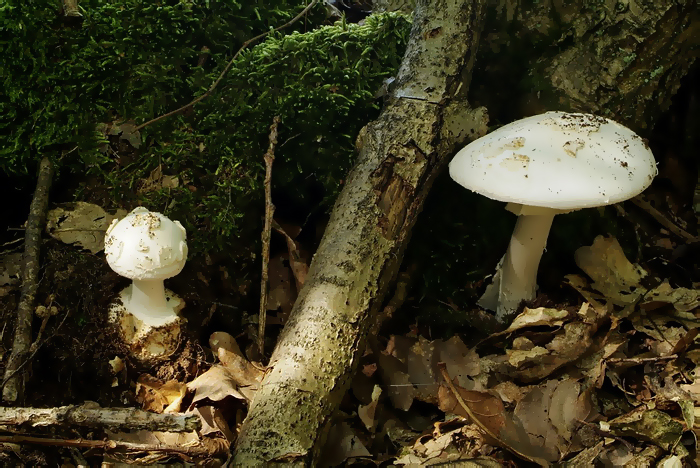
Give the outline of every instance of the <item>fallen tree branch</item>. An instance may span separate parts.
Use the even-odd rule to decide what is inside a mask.
[[[379,118],[364,129],[358,138],[359,157],[335,205],[322,241],[314,257],[306,280],[272,356],[269,368],[243,425],[231,464],[239,466],[262,466],[275,461],[313,467],[324,442],[327,427],[349,384],[352,373],[364,348],[368,330],[398,269],[410,232],[432,183],[450,154],[470,136],[485,133],[485,112],[470,109],[465,99],[482,21],[483,1],[423,0],[417,5],[413,28],[405,56],[386,106]]]
[[[187,432],[201,429],[201,419],[195,415],[173,414],[161,414],[153,413],[134,408],[102,408],[91,405],[72,405],[54,408],[8,407],[0,407],[0,426],[29,426],[33,427],[53,425],[66,426],[75,426],[110,429],[111,431],[124,430],[143,430],[154,431]]]
[[[13,402],[23,399],[27,375],[26,360],[29,354],[32,343],[32,322],[36,297],[38,289],[38,278],[40,266],[40,253],[41,237],[46,218],[50,188],[54,170],[52,162],[45,156],[39,163],[39,174],[33,199],[31,203],[25,233],[25,248],[23,258],[22,285],[20,299],[18,304],[14,338],[12,350],[5,369],[2,393],[4,401]]]

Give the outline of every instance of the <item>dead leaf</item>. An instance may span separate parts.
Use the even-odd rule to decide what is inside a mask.
[[[119,135],[121,140],[125,140],[129,142],[131,146],[137,149],[140,147],[141,141],[141,136],[134,121],[130,120],[119,124],[116,121],[112,123],[109,134],[114,136]]]
[[[381,352],[377,358],[378,367],[383,381],[386,383],[387,394],[395,408],[406,411],[410,408],[416,395],[416,391],[407,373],[405,364],[395,357]]]
[[[216,402],[220,401],[230,396],[237,399],[251,401],[255,391],[244,387],[239,388],[239,384],[223,366],[219,365],[214,365],[208,370],[187,384],[187,389],[195,393],[190,408],[202,400],[207,399]]]
[[[170,189],[178,187],[180,184],[180,180],[178,176],[168,175],[164,175],[162,172],[162,166],[158,165],[150,173],[148,178],[140,179],[137,186],[137,194],[143,194],[164,189]]]
[[[377,423],[375,416],[379,399],[382,393],[381,387],[375,384],[371,397],[371,402],[366,405],[360,405],[358,408],[358,416],[365,426],[370,432],[374,432]]]
[[[290,228],[284,229],[276,220],[272,219],[272,227],[279,233],[284,236],[287,244],[290,267],[295,278],[297,291],[300,291],[304,284],[308,273],[308,260],[300,249],[299,244],[294,240],[295,234],[291,235],[287,232]],[[296,235],[300,229],[298,229]]]
[[[228,371],[236,382],[241,386],[247,386],[257,388],[257,384],[261,382],[264,370],[257,368],[245,358],[233,336],[224,332],[214,332],[210,337],[209,343],[212,350],[222,364]]]
[[[126,210],[119,210],[112,216],[99,206],[84,202],[77,202],[66,208],[60,207],[49,211],[47,215],[47,225],[46,229],[49,235],[58,240],[67,244],[76,245],[88,250],[95,255],[104,248],[104,238],[106,230],[113,220],[126,216]]]
[[[484,386],[473,378],[481,373],[481,368],[479,362],[480,358],[474,349],[470,350],[459,337],[455,335],[447,341],[435,340],[435,350],[438,356],[439,361],[445,363],[448,374],[455,380],[460,387],[469,390],[485,390]]]
[[[136,391],[136,398],[144,410],[151,411],[157,413],[171,413],[180,411],[180,405],[186,393],[186,385],[174,380],[163,382],[147,374],[141,374],[137,380]]]
[[[622,416],[616,418],[608,422],[607,425],[611,433],[617,436],[630,436],[651,442],[668,451],[677,446],[683,434],[684,429],[682,424],[674,420],[671,416],[664,412],[654,409],[649,409],[643,405]]]
[[[349,425],[345,421],[333,426],[330,430],[323,454],[323,458],[321,462],[321,466],[329,467],[332,466],[338,466],[349,460],[361,457],[371,457],[370,453]]]
[[[269,284],[268,295],[267,310],[274,310],[281,309],[284,316],[288,316],[296,299],[296,292],[293,288],[291,270],[285,265],[286,259],[286,254],[282,255],[278,255],[270,259],[268,267],[268,278]]]
[[[593,287],[602,293],[617,305],[623,306],[627,304],[635,303],[647,290],[640,286],[640,280],[646,276],[646,271],[638,265],[633,264],[627,260],[618,241],[613,237],[598,236],[590,247],[586,246],[579,248],[575,253],[575,260],[577,264],[593,281]]]

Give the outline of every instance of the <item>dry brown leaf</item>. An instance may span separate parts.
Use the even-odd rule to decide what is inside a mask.
[[[264,370],[257,368],[244,357],[234,337],[227,333],[223,332],[214,332],[210,337],[209,343],[212,350],[222,364],[228,371],[236,382],[241,386],[252,386],[257,388],[257,384],[261,382]]]
[[[677,311],[684,312],[688,312],[697,308],[700,304],[700,291],[686,288],[675,288],[671,287],[667,280],[647,293],[644,298],[645,310],[649,310],[653,309],[655,305],[671,304]]]
[[[104,247],[104,238],[106,230],[113,220],[127,215],[125,210],[119,210],[113,215],[109,214],[99,206],[84,202],[76,202],[65,208],[59,207],[48,212],[46,231],[54,238],[66,244],[76,245],[89,251],[94,254],[100,252]]]
[[[267,310],[274,310],[281,309],[282,313],[286,316],[290,313],[296,298],[296,292],[292,284],[292,277],[290,269],[285,264],[286,258],[286,254],[281,254],[270,259],[268,267],[268,278],[269,284],[268,295]]]
[[[684,429],[683,425],[664,412],[656,409],[648,409],[644,404],[629,412],[610,421],[605,425],[611,433],[617,436],[629,436],[648,441],[653,443],[665,450],[670,450],[677,445],[683,434]]]
[[[411,381],[407,373],[405,364],[395,357],[381,352],[377,357],[378,368],[382,379],[386,384],[387,393],[394,407],[405,411],[410,408],[416,395],[416,390]]]
[[[338,466],[349,460],[360,457],[371,457],[370,453],[349,425],[345,421],[333,426],[329,433],[322,459],[321,466]]]
[[[518,402],[514,411],[513,418],[521,423],[530,438],[528,442],[521,437],[517,439],[518,443],[515,447],[526,453],[531,453],[530,448],[536,446],[541,455],[549,461],[559,460],[559,448],[566,443],[559,435],[549,416],[552,396],[557,385],[557,381],[551,380],[538,387],[534,387]],[[509,443],[513,443],[517,440],[511,437]]]
[[[358,416],[365,426],[370,432],[374,432],[377,422],[375,417],[378,403],[382,392],[381,386],[375,385],[371,397],[371,402],[366,405],[360,405],[358,408]]]
[[[191,412],[199,416],[202,422],[202,429],[199,431],[200,435],[206,435],[214,433],[221,433],[230,444],[235,440],[235,436],[230,429],[229,426],[220,409],[214,406],[207,405],[194,408]]]
[[[178,187],[180,184],[180,180],[178,176],[168,175],[163,175],[162,170],[162,166],[159,165],[151,171],[148,178],[138,180],[137,194],[143,194],[164,189],[170,189]]]
[[[291,270],[296,282],[297,291],[300,291],[303,286],[307,276],[309,267],[308,260],[300,248],[298,243],[294,239],[301,229],[297,228],[295,233],[289,233],[290,229],[289,227],[283,228],[278,222],[273,219],[272,226],[277,232],[284,236],[287,244],[289,261]]]
[[[542,307],[534,309],[525,307],[522,313],[517,316],[506,330],[497,335],[509,334],[513,332],[526,327],[541,326],[561,326],[569,315],[569,311]]]
[[[459,337],[455,335],[447,341],[435,340],[435,350],[438,356],[439,361],[445,363],[447,372],[452,378],[456,380],[459,386],[468,390],[485,390],[484,385],[473,378],[481,373],[478,354],[472,349],[470,350]]]
[[[250,401],[256,390],[248,387],[240,387],[236,379],[230,374],[226,368],[220,365],[214,365],[210,369],[187,384],[187,389],[195,393],[190,408],[202,400],[207,399],[216,402],[220,401],[229,396],[237,399]]]
[[[430,341],[421,336],[409,350],[407,358],[407,371],[410,382],[416,387],[416,398],[424,402],[437,404],[437,396],[436,392],[437,388],[437,356],[433,342]]]
[[[579,248],[575,254],[575,260],[577,264],[593,281],[593,287],[599,291],[616,304],[622,306],[635,303],[647,290],[640,286],[640,280],[646,276],[646,271],[638,265],[632,263],[627,260],[618,241],[613,237],[598,236],[590,247],[586,246]]]
[[[429,466],[440,464],[450,463],[461,466],[476,467],[498,467],[503,466],[494,459],[486,457],[474,457],[482,452],[484,444],[483,435],[474,425],[465,425],[461,424],[458,428],[446,431],[441,431],[440,426],[454,426],[449,421],[442,424],[436,423],[433,434],[420,437],[411,447],[407,447],[402,450],[401,456],[394,461],[394,465],[403,466]]]
[[[141,374],[137,380],[136,391],[136,398],[144,410],[151,411],[157,413],[170,413],[179,411],[182,400],[186,393],[186,385],[182,383],[172,380],[164,382],[147,374]]]
[[[139,149],[141,142],[141,138],[140,133],[134,121],[131,120],[120,124],[113,123],[109,133],[111,135],[120,135],[120,139],[128,141],[134,148]]]
[[[506,416],[504,407],[502,401],[498,397],[485,392],[470,391],[455,386],[464,403],[468,405],[475,417],[479,420],[480,424],[487,428],[491,433],[497,436],[500,433],[504,426]],[[458,415],[466,419],[471,420],[471,418],[450,389],[444,385],[440,385],[438,392],[439,405],[438,406],[441,411]]]

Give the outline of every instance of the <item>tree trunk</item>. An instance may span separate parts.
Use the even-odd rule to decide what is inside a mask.
[[[485,112],[471,110],[464,99],[482,25],[483,7],[481,1],[423,0],[417,5],[411,38],[388,103],[379,118],[364,129],[358,139],[359,159],[335,205],[325,234],[311,265],[308,277],[270,361],[270,367],[254,399],[238,440],[233,465],[256,466],[275,461],[305,465],[313,464],[323,443],[330,419],[347,389],[373,316],[381,304],[389,282],[394,278],[412,227],[433,181],[449,155],[469,137],[485,133]]]
[[[546,0],[535,2],[520,0],[490,0],[469,98],[472,104],[486,106],[492,120],[504,123],[549,110],[577,111],[594,113],[614,119],[643,134],[645,129],[651,128],[659,113],[667,109],[684,76],[697,57],[700,44],[700,11],[696,0],[608,0],[601,2]]]

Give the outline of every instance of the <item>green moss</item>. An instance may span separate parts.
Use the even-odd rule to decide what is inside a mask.
[[[81,177],[88,171],[98,175],[111,191],[113,204],[129,207],[140,203],[182,220],[191,233],[193,251],[231,249],[239,236],[246,246],[259,236],[262,191],[263,159],[272,118],[278,114],[282,120],[273,174],[276,197],[306,204],[312,195],[331,201],[352,162],[354,138],[359,129],[377,113],[380,105],[373,96],[383,80],[396,71],[411,27],[403,15],[389,14],[369,18],[364,26],[342,24],[317,28],[325,19],[322,5],[288,31],[271,35],[262,43],[242,54],[212,95],[190,111],[143,128],[137,149],[107,131],[112,123],[127,121],[142,123],[184,105],[209,89],[244,40],[289,20],[305,5],[285,0],[247,2],[203,0],[162,0],[146,4],[136,0],[83,0],[80,4],[84,17],[82,25],[67,25],[58,11],[58,3],[47,0],[7,0],[0,8],[0,169],[13,176],[32,175],[38,159],[47,154],[53,156],[63,178],[72,172]],[[178,176],[179,187],[143,191],[141,186],[156,167],[165,175]],[[92,191],[83,189],[80,195],[90,200]]]

